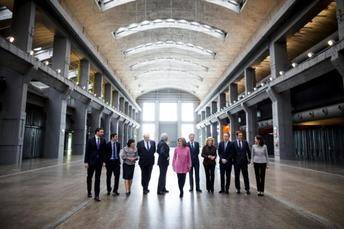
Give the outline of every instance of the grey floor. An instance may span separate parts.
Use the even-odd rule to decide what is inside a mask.
[[[254,174],[250,166],[250,174],[252,189],[252,196],[238,195],[234,192],[234,179],[232,179],[230,194],[226,195],[202,193],[198,194],[188,192],[189,187],[187,178],[184,199],[178,197],[177,179],[170,166],[168,173],[167,187],[171,192],[164,196],[156,196],[157,179],[159,170],[157,166],[154,167],[150,188],[151,193],[143,197],[140,185],[140,169],[136,166],[132,194],[128,199],[124,194],[123,180],[121,178],[120,189],[121,195],[117,197],[105,196],[105,168],[102,175],[102,201],[97,203],[86,197],[85,171],[81,157],[74,157],[69,160],[59,163],[47,160],[36,160],[31,171],[29,165],[22,169],[6,173],[2,172],[0,178],[0,228],[124,228],[251,228],[344,228],[344,176],[334,168],[329,171],[315,170],[316,166],[311,168],[303,167],[300,163],[284,162],[273,162],[267,172],[266,196],[262,198],[256,196]],[[204,192],[205,185],[203,168],[201,166],[201,185]],[[215,188],[219,190],[219,172],[217,168]],[[0,171],[4,171],[6,167],[0,167]]]

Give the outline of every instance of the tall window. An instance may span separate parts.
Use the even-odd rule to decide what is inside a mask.
[[[145,103],[143,103],[142,110],[142,133],[145,134],[149,134],[151,139],[155,139],[155,122],[154,124],[155,118],[155,103],[149,102]]]
[[[182,121],[185,122],[193,122],[194,120],[194,104],[192,103],[182,103]]]
[[[177,121],[177,103],[160,103],[160,110],[159,121]]]

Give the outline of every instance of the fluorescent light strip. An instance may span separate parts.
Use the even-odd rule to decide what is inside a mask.
[[[213,50],[206,49],[200,46],[196,46],[192,44],[188,43],[179,42],[173,41],[157,41],[159,42],[152,43],[148,43],[136,46],[137,47],[130,48],[122,52],[126,56],[128,56],[148,51],[153,51],[166,48],[180,49],[185,51],[189,51],[206,56],[209,56],[214,58],[216,54]]]
[[[121,5],[136,1],[137,0],[95,0],[95,1],[97,5],[101,11],[105,11],[107,10],[118,6]]]
[[[224,7],[237,13],[241,13],[240,12],[244,7],[247,1],[248,0],[202,0],[213,4],[215,4],[219,6]]]
[[[38,59],[39,61],[43,61],[49,59],[53,56],[53,49],[51,48],[47,48],[49,49],[41,49],[38,51],[34,53],[34,57]]]
[[[196,68],[191,70],[201,70],[207,72],[208,72],[209,68],[203,65],[198,64],[188,60],[174,58],[172,57],[167,57],[165,58],[159,58],[151,59],[144,61],[136,63],[130,66],[130,70],[136,70],[142,68],[144,68],[151,65],[157,66],[166,65],[175,66],[176,64],[179,65],[184,65],[189,67],[193,67]]]
[[[199,32],[218,38],[225,39],[228,34],[224,31],[219,29],[208,25],[193,21],[182,20],[170,19],[155,19],[157,20],[149,21],[146,20],[139,23],[134,23],[129,25],[125,27],[121,27],[113,33],[115,38],[120,38],[128,36],[136,33],[145,31],[149,30],[167,28],[172,28],[189,30]]]
[[[182,89],[198,89],[199,87],[200,86],[192,83],[181,83],[179,80],[177,81],[168,82],[168,84],[164,83],[166,84],[161,83],[157,84],[156,81],[151,81],[141,82],[138,84],[138,88],[147,88],[151,89],[152,87],[157,88],[159,88],[164,87],[162,88],[170,87]]]
[[[203,77],[200,76],[186,71],[175,69],[168,69],[164,70],[160,69],[152,69],[154,70],[147,71],[136,76],[135,75],[135,79],[140,79],[148,77],[154,77],[154,75],[158,75],[157,79],[169,77],[171,77],[172,74],[174,79],[175,77],[181,78],[186,80],[189,77],[197,79],[199,81],[203,81]]]

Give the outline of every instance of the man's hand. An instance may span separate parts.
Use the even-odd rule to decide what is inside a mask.
[[[85,163],[84,165],[87,170],[88,168],[88,163]]]
[[[104,163],[103,161],[103,167],[107,166],[106,165],[105,161]]]
[[[221,162],[224,164],[228,163],[227,162],[227,160],[225,159],[221,159]]]

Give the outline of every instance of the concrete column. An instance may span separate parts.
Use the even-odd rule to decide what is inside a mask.
[[[204,127],[202,128],[201,129],[202,139],[201,137],[202,141],[201,139],[201,145],[203,145],[207,136],[206,132],[206,128]]]
[[[344,0],[336,0],[337,16],[338,28],[338,32],[339,40],[340,40],[344,39]]]
[[[235,103],[233,102],[239,100],[237,99],[238,97],[238,85],[235,83],[231,83],[229,87],[229,99],[230,103]]]
[[[70,61],[71,44],[69,39],[59,34],[55,34],[54,39],[53,50],[52,65],[52,69],[55,70],[60,69],[61,73],[60,74],[65,77],[68,77]]]
[[[26,114],[26,106],[28,85],[30,81],[30,77],[19,74],[6,69],[0,69],[0,75],[4,77],[6,83],[6,87],[4,91],[2,91],[3,98],[5,98],[2,104],[0,115],[0,164],[15,164],[19,167],[21,165],[22,157],[23,144],[25,128]]]
[[[228,114],[228,117],[230,121],[230,135],[231,141],[234,141],[236,138],[236,134],[235,136],[236,131],[240,130],[239,129],[239,126],[237,114]]]
[[[122,97],[120,97],[119,102],[119,110],[122,112],[124,112],[124,98]]]
[[[32,50],[32,46],[35,26],[35,21],[36,9],[34,1],[28,0],[15,0],[13,7],[13,18],[11,28],[13,35],[15,39],[14,43],[17,47],[26,52],[30,52]]]
[[[251,67],[247,67],[249,68],[246,68],[244,72],[245,78],[245,89],[246,95],[248,92],[252,92],[254,87],[255,87],[256,83],[255,69]]]
[[[132,107],[133,106],[129,105],[128,110],[128,115],[131,119],[132,115]]]
[[[211,127],[212,126],[208,125],[206,127],[206,136],[209,137],[210,137],[212,133],[211,132]],[[206,108],[205,115],[206,113],[206,118],[208,118],[211,114],[211,110],[210,106],[207,106]]]
[[[118,109],[119,109],[119,94],[117,90],[113,90],[112,93],[112,106],[113,106]]]
[[[101,97],[102,95],[102,83],[103,77],[101,73],[97,72],[96,74],[95,72],[94,83],[94,93],[95,93],[97,97]]]
[[[112,117],[111,119],[110,128],[111,133],[117,133],[118,135],[118,120],[120,119]]]
[[[342,77],[343,89],[344,87],[344,58],[343,54],[342,54],[338,52],[336,52],[336,54],[335,52],[331,58],[331,61],[333,65]]]
[[[123,120],[120,119],[118,122],[118,135],[119,143],[120,141],[121,145],[125,145],[126,143],[125,144],[123,136],[124,134],[124,124]]]
[[[93,109],[91,115],[91,136],[94,135],[96,129],[101,127],[101,120],[102,110],[99,110]]]
[[[295,157],[293,143],[292,118],[291,105],[290,96],[290,92],[289,90],[280,94],[276,93],[272,88],[268,88],[267,92],[272,102],[273,129],[274,147],[274,151],[275,159],[294,159]]]
[[[110,83],[106,83],[105,86],[105,102],[109,104],[110,106],[111,104],[111,85]]]
[[[271,43],[269,48],[270,58],[271,77],[274,78],[278,77],[280,71],[286,71],[288,68],[289,62],[288,64],[288,59],[287,48],[286,39],[278,41]]]
[[[245,104],[242,104],[242,106],[245,112],[246,118],[246,138],[250,146],[251,146],[254,144],[254,140],[255,134],[256,136],[258,132],[257,129],[257,110],[256,106],[253,106],[249,107]]]
[[[63,161],[64,149],[65,135],[66,119],[67,101],[69,90],[68,88],[64,93],[58,91],[53,88],[49,88],[46,92],[46,96],[48,97],[48,103],[46,109],[47,117],[46,124],[47,128],[45,132],[45,138],[44,151],[43,156],[46,158],[56,158],[60,161]]]
[[[217,102],[216,101],[212,101],[211,106],[211,114],[213,114],[217,112]]]
[[[205,111],[201,111],[201,119],[202,121],[205,120],[206,116]]]
[[[128,124],[124,123],[123,128],[123,142],[126,143],[127,143],[128,139]]]
[[[83,155],[85,152],[86,147],[87,125],[87,111],[89,103],[86,104],[76,100],[75,105],[76,109],[74,111],[74,116],[75,114],[74,121],[74,125],[73,132],[74,130],[73,137],[73,147],[72,154],[75,155]]]
[[[81,88],[88,91],[89,83],[90,68],[90,64],[89,60],[86,59],[82,59],[80,62],[80,75],[79,84]]]
[[[219,110],[225,107],[226,107],[226,94],[224,93],[220,93],[218,97],[217,108],[217,110]]]
[[[105,141],[110,141],[111,129],[111,125],[112,113],[110,114],[104,114],[105,127],[104,128],[104,138],[107,140]]]
[[[127,116],[129,113],[129,103],[126,101],[125,100],[124,107],[124,112]]]

